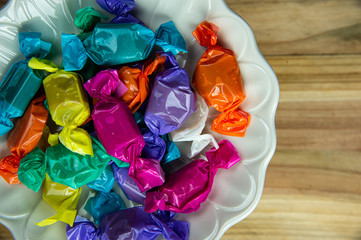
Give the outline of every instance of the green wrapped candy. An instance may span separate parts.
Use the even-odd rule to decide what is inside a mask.
[[[72,188],[76,189],[98,178],[102,173],[110,161],[114,161],[118,166],[122,167],[129,166],[129,165],[107,154],[103,146],[96,139],[92,138],[92,145],[94,153],[93,157],[89,155],[81,155],[71,151],[61,144],[60,144],[47,148],[45,155],[45,159],[47,164],[47,172],[52,181],[68,186]]]
[[[33,151],[28,154],[21,160],[18,171],[18,177],[20,181],[30,189],[31,189],[36,192],[38,192],[41,186],[43,181],[45,178],[46,166],[44,154],[39,148],[35,148]]]
[[[77,11],[76,13],[74,22],[77,27],[83,30],[83,32],[88,32],[93,30],[96,24],[100,23],[101,19],[102,18],[107,19],[108,17],[103,15],[94,9],[92,7],[88,6]]]

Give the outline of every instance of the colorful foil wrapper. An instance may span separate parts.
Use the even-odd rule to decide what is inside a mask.
[[[93,123],[97,134],[100,140],[106,149],[107,153],[123,161],[130,163],[129,174],[137,183],[142,192],[157,186],[160,186],[164,181],[164,173],[160,166],[159,161],[152,159],[140,158],[141,153],[145,143],[144,139],[128,107],[123,101],[112,96],[112,92],[108,86],[105,88],[93,88],[93,87],[97,81],[92,79],[84,85],[91,97],[97,97],[101,100],[95,104],[92,114]],[[98,89],[98,91],[92,91],[92,89]]]
[[[209,112],[209,108],[207,104],[203,98],[197,93],[197,111],[190,116],[179,129],[171,132],[170,135],[171,139],[175,142],[191,142],[190,148],[182,149],[181,150],[182,155],[187,157],[192,158],[196,157],[199,153],[203,152],[206,147],[209,146],[218,148],[218,144],[214,138],[211,134],[201,134],[205,127]]]
[[[207,47],[207,49],[201,57],[197,64],[193,78],[193,85],[206,101],[209,105],[222,113],[213,121],[212,130],[222,134],[233,136],[244,136],[251,118],[250,114],[239,109],[239,106],[246,97],[242,81],[241,72],[235,55],[232,50],[224,48],[217,44],[217,35],[218,27],[204,20],[196,29],[193,33],[194,36],[201,46]]]
[[[93,181],[89,182],[87,185],[88,187],[98,191],[105,192],[109,192],[112,190],[114,183],[115,179],[113,175],[113,170],[111,166],[112,165],[108,165],[101,174],[98,178]]]
[[[45,155],[47,166],[47,172],[52,180],[53,181],[76,189],[97,179],[104,171],[110,161],[113,161],[119,164],[119,160],[108,155],[102,145],[94,137],[92,140],[93,144],[94,156],[78,154],[69,150],[61,144],[58,144],[47,149]]]
[[[61,36],[62,55],[63,59],[63,64],[65,71],[78,71],[82,69],[85,65],[87,63],[88,57],[85,49],[82,42],[81,41],[78,37],[78,36],[71,34],[64,34],[64,32]]]
[[[128,175],[129,169],[130,168],[120,168],[114,164],[112,165],[113,169],[113,172],[115,180],[121,188],[124,193],[128,199],[137,203],[144,205],[145,201],[145,193],[141,192],[136,182]]]
[[[121,80],[125,85],[129,89],[122,96],[121,98],[128,106],[133,114],[134,114],[145,101],[148,96],[150,91],[149,86],[149,80],[148,76],[154,73],[159,67],[161,65],[165,62],[166,58],[161,56],[157,56],[155,60],[148,64],[145,64],[141,67],[144,69],[140,70],[139,68],[133,68],[126,66],[122,67],[119,71],[119,76]]]
[[[77,211],[76,208],[82,189],[81,188],[77,189],[73,189],[64,185],[52,181],[47,174],[46,177],[45,182],[43,190],[43,199],[58,212],[56,214],[36,224],[41,227],[50,225],[58,221],[61,221],[68,224],[72,227],[76,216]]]
[[[6,134],[9,130],[13,128],[13,122],[9,119],[14,118],[21,117],[32,99],[41,85],[43,76],[40,71],[35,71],[28,66],[28,59],[32,57],[37,57],[41,58],[46,56],[49,52],[51,47],[50,43],[45,42],[40,39],[42,33],[30,32],[25,33],[19,33],[19,38],[20,50],[27,59],[14,63],[0,83],[0,135]]]
[[[106,24],[97,24],[91,36],[84,40],[83,42],[89,57],[97,64],[111,66],[134,62],[146,59],[149,55],[155,44],[160,45],[164,51],[168,51],[176,54],[181,51],[186,53],[186,45],[183,38],[179,39],[181,35],[176,28],[173,22],[167,22],[169,23],[162,24],[155,33],[150,29],[140,24],[136,23]]]
[[[48,116],[48,112],[45,108],[43,103],[45,99],[42,97],[33,100],[27,109],[25,113],[16,123],[14,128],[9,135],[7,143],[10,150],[13,156],[9,156],[4,158],[0,160],[0,174],[9,184],[14,183],[20,183],[18,173],[18,169],[20,164],[20,160],[34,149],[38,144],[42,135],[43,131],[45,127]]]
[[[142,22],[130,14],[129,14],[132,10],[136,8],[136,3],[132,0],[96,0],[97,3],[104,9],[110,13],[111,13],[117,16],[115,18],[111,20],[111,23],[136,23],[143,24]]]
[[[190,213],[196,211],[200,208],[201,203],[205,202],[212,188],[214,178],[217,171],[220,168],[228,169],[241,160],[236,149],[234,147],[228,140],[224,140],[219,143],[219,149],[213,148],[210,151],[206,152],[207,161],[200,159],[195,160],[179,170],[167,177],[165,183],[161,186],[147,192],[146,194],[145,211],[150,212],[156,212],[158,209],[171,211],[177,213]]]
[[[63,70],[59,70],[55,64],[49,61],[36,58],[32,58],[29,62],[29,66],[34,69],[46,70],[47,72],[54,72],[44,79],[43,83],[49,107],[49,110],[53,120],[58,125],[64,127],[59,136],[60,142],[70,150],[83,155],[93,155],[93,151],[90,137],[87,131],[77,127],[84,123],[90,117],[90,110],[87,97],[82,86],[82,80],[79,74],[72,72],[67,72]]]
[[[80,9],[76,12],[74,22],[75,26],[82,30],[84,32],[88,32],[93,30],[96,25],[96,24],[100,23],[101,19],[102,18],[107,19],[107,17],[97,11],[93,8],[89,6],[84,8]]]
[[[189,237],[189,225],[187,222],[177,221],[173,220],[174,214],[167,212],[156,214],[150,214],[144,211],[143,207],[133,207],[106,215],[101,222],[98,228],[99,233],[98,236],[101,240],[112,239],[137,240],[141,240],[156,239],[160,234],[167,240],[187,240]]]
[[[164,65],[165,70],[157,75],[154,83],[145,114],[144,120],[146,124],[152,132],[159,135],[163,135],[179,128],[187,119],[190,115],[196,111],[196,97],[195,92],[191,89],[188,76],[186,70],[182,68],[180,68],[174,56],[168,53],[164,53],[160,56],[166,56],[167,59]]]
[[[94,196],[96,197],[89,198],[89,199],[86,204],[84,209],[89,213],[90,213],[93,218],[96,225],[98,225],[104,215],[126,208],[122,200],[119,195],[114,192],[107,193],[103,192],[99,192]]]
[[[119,239],[126,240],[143,240],[156,239],[160,234],[167,240],[189,240],[189,224],[184,221],[177,221],[173,220],[175,214],[167,211],[156,213],[158,214],[150,214],[144,211],[143,207],[133,207],[106,215],[101,222],[98,229],[96,227],[93,223],[86,219],[79,216],[77,216],[73,227],[67,226],[66,229],[68,240],[81,240],[85,239],[94,240],[100,239],[101,240]]]

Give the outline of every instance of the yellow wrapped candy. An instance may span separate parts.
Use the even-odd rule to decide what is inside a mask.
[[[64,185],[57,183],[53,182],[47,174],[46,175],[45,183],[43,190],[43,199],[54,208],[57,212],[57,214],[46,219],[36,224],[41,227],[50,225],[58,221],[61,221],[70,225],[72,227],[77,213],[76,207],[81,194],[82,188],[74,189]]]
[[[93,152],[91,140],[89,134],[84,130],[78,127],[86,121],[90,115],[90,107],[82,85],[82,80],[79,74],[72,72],[68,72],[61,70],[51,61],[37,58],[32,58],[29,62],[29,66],[34,69],[45,70],[53,73],[44,79],[43,83],[51,115],[55,123],[65,128],[59,133],[59,139],[62,144],[72,151],[83,155],[88,154],[93,156]]]

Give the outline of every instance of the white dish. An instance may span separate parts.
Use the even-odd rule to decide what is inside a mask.
[[[277,78],[269,65],[259,51],[251,29],[243,19],[229,9],[222,0],[183,0],[181,4],[176,0],[136,0],[138,7],[135,15],[154,30],[162,23],[169,20],[173,20],[187,42],[189,52],[185,66],[191,77],[195,66],[204,49],[198,45],[191,34],[197,25],[205,19],[218,25],[220,29],[218,36],[223,46],[232,49],[235,53],[241,69],[247,97],[240,107],[252,115],[251,123],[244,138],[227,137],[210,131],[209,124],[214,116],[219,115],[214,111],[210,111],[208,126],[205,131],[213,134],[217,140],[225,138],[230,140],[237,148],[243,160],[242,164],[237,165],[228,170],[221,170],[217,173],[214,186],[208,199],[196,213],[179,215],[178,218],[190,221],[190,239],[219,239],[231,226],[245,218],[254,210],[260,199],[262,193],[267,165],[273,156],[276,146],[276,134],[274,120],[279,97],[279,88]],[[79,30],[73,25],[73,17],[78,9],[90,5],[104,13],[97,5],[94,0],[12,0],[4,7],[0,13],[0,79],[2,79],[11,64],[23,58],[19,51],[18,36],[18,31],[37,31],[43,33],[43,39],[54,43],[53,53],[50,57],[58,64],[61,60],[55,56],[60,53],[60,36],[61,32],[78,34]],[[47,216],[52,215],[53,210],[41,198],[41,194],[33,192],[22,185],[9,185],[0,177],[0,222],[9,228],[16,240],[28,239],[33,240],[45,239],[62,240],[66,239],[64,223],[57,223],[47,228],[38,228],[34,223]],[[1,136],[0,141],[0,158],[9,154],[6,144],[6,136]]]

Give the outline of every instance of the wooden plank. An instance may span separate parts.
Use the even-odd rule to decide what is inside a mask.
[[[361,233],[361,188],[358,184],[361,180],[361,165],[360,152],[350,151],[284,150],[278,150],[271,162],[267,173],[264,192],[261,200],[255,211],[245,220],[229,229],[224,236],[222,240],[249,239],[256,240],[269,239],[360,239]]]
[[[278,149],[310,149],[357,150],[361,152],[361,55],[342,55],[340,56],[282,56],[268,57],[267,59],[275,71],[278,77],[280,85],[280,103],[277,110],[276,121],[276,126],[278,138]]]
[[[228,5],[248,22],[255,33],[256,39],[259,45],[261,52],[266,55],[292,55],[338,54],[348,54],[361,53],[361,5],[359,0],[297,0],[286,1],[264,0],[259,1],[245,0],[224,0]]]

